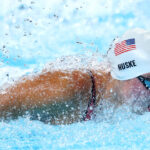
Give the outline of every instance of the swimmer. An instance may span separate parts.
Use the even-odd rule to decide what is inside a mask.
[[[142,29],[134,29],[129,31],[128,31],[121,37],[114,40],[110,48],[107,53],[107,57],[110,67],[110,71],[105,70],[101,69],[97,70],[93,68],[94,69],[88,70],[80,70],[66,71],[60,70],[51,72],[49,71],[45,71],[31,78],[23,78],[7,88],[3,94],[1,91],[0,98],[0,116],[1,120],[5,120],[16,119],[20,116],[30,116],[31,119],[36,119],[42,121],[46,123],[55,124],[70,124],[75,122],[84,121],[90,120],[94,115],[96,110],[102,101],[109,101],[113,104],[115,103],[118,107],[124,104],[131,105],[135,104],[142,108],[137,110],[134,109],[132,110],[138,113],[149,111],[150,107],[150,37],[150,32]],[[102,104],[101,107],[105,107]]]

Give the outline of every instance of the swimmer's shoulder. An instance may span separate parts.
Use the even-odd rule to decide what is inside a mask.
[[[95,84],[97,93],[98,93],[101,95],[105,90],[106,90],[107,86],[108,83],[111,78],[110,72],[109,71],[98,69],[100,70],[92,70],[93,75],[95,80]],[[103,92],[101,93],[99,93],[100,90],[100,92]]]
[[[100,81],[103,82],[107,82],[111,77],[111,76],[110,72],[105,70],[100,69],[98,70],[91,70],[93,75],[95,79]]]

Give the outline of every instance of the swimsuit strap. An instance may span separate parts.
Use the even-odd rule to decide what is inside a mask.
[[[92,84],[92,90],[91,91],[92,95],[88,103],[88,105],[87,109],[85,113],[85,116],[83,118],[84,121],[90,120],[94,110],[96,101],[96,94],[95,81],[94,77],[91,71],[89,73],[91,78]]]

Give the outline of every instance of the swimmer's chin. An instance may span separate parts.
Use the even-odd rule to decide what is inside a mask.
[[[109,114],[111,113],[112,115],[118,110],[122,109],[122,114],[124,110],[124,109],[121,108],[127,108],[125,109],[129,111],[128,112],[139,115],[143,115],[148,112],[150,112],[150,99],[149,99],[145,97],[137,99],[138,98],[133,97],[129,99],[125,99],[121,98],[123,99],[115,98],[117,99],[109,98],[102,101],[100,101],[98,108],[97,106],[97,111],[99,115],[104,114],[104,111],[107,115],[109,112]]]

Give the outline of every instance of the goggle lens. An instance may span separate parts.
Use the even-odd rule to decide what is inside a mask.
[[[144,76],[140,76],[138,77],[137,77],[142,84],[143,84],[146,89],[150,90],[150,78],[142,77]]]

